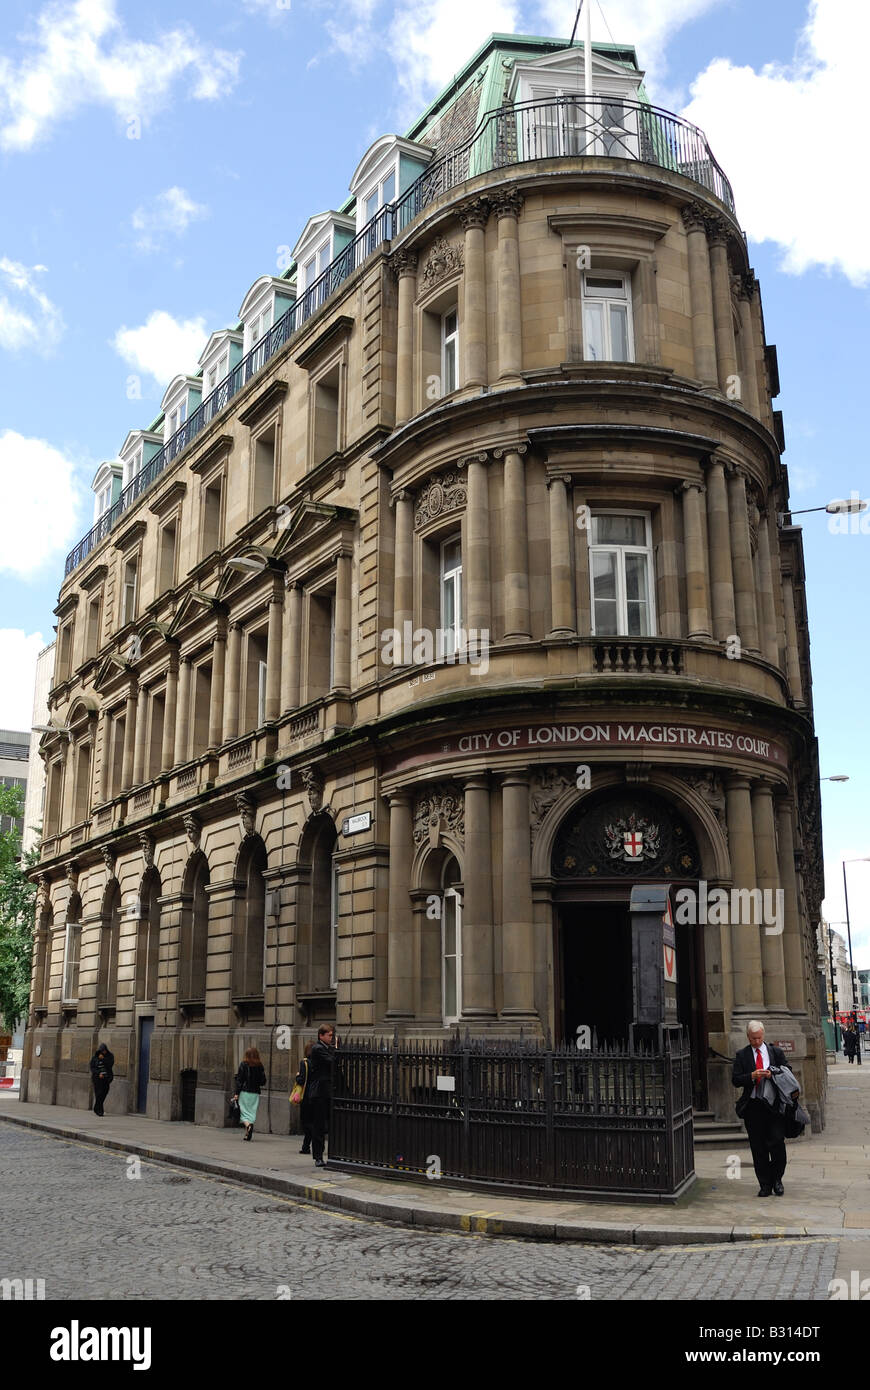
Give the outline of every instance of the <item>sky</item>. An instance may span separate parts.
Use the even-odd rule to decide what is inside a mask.
[[[0,488],[4,514],[0,566],[0,728],[30,727],[35,654],[50,640],[65,553],[93,524],[92,479],[101,461],[115,458],[129,429],[148,426],[173,375],[193,368],[210,332],[234,323],[245,292],[261,273],[280,273],[309,216],[343,203],[357,161],[378,135],[403,132],[492,31],[569,38],[575,0],[357,0],[153,0],[146,8],[129,0],[4,0],[0,45]],[[778,349],[792,506],[797,511],[870,490],[864,423],[867,391],[865,353],[870,285],[863,66],[870,43],[870,4],[865,0],[593,0],[593,39],[635,44],[651,99],[700,125],[731,182],[762,292],[767,337]],[[849,782],[822,784],[828,919],[844,920],[841,861],[870,856],[870,769],[863,704],[870,674],[867,613],[870,524],[839,534],[818,511],[803,517],[821,775],[848,774]],[[847,868],[856,966],[870,965],[870,862]]]

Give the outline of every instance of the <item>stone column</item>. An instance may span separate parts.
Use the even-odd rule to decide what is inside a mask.
[[[462,956],[462,1017],[495,1017],[494,986],[492,876],[490,797],[489,778],[485,772],[466,778],[464,799],[465,815],[465,865],[463,873]]]
[[[106,802],[110,795],[110,773],[112,749],[111,744],[112,722],[109,710],[102,709],[100,713],[100,766],[98,794],[100,803]],[[46,806],[48,803],[48,788],[46,794]]]
[[[176,766],[187,761],[190,744],[190,731],[189,726],[191,679],[191,663],[189,657],[182,657],[180,661],[176,717],[174,762]]]
[[[502,972],[503,996],[502,1017],[519,1021],[536,1018],[534,984],[534,920],[531,886],[531,850],[528,770],[522,769],[502,775],[502,782]]]
[[[145,779],[145,761],[146,741],[149,694],[145,687],[141,686],[139,690],[136,708],[136,729],[134,747],[134,759],[132,777],[132,784],[138,787]]]
[[[222,733],[224,702],[224,685],[227,633],[224,624],[219,622],[213,641],[211,685],[210,690],[208,732],[208,748],[216,748],[220,746]]]
[[[413,1015],[414,981],[414,937],[411,905],[409,896],[413,840],[411,793],[403,791],[390,794],[389,910],[388,915],[388,1003],[386,1018],[390,1020],[410,1019]]]
[[[176,718],[178,675],[178,670],[176,654],[173,650],[167,670],[160,770],[163,775],[172,769],[174,759],[175,725]]]
[[[712,218],[710,225],[709,253],[711,269],[715,337],[719,385],[723,393],[734,399],[735,378],[739,375],[732,312],[731,287],[731,278],[728,260],[728,227],[722,218]]]
[[[740,326],[739,341],[739,368],[741,380],[741,399],[745,407],[755,418],[759,418],[759,404],[758,381],[754,344],[754,328],[751,305],[751,298],[754,291],[754,276],[741,276],[735,277],[734,283],[736,291]]]
[[[287,583],[287,596],[285,604],[285,614],[287,622],[287,647],[283,663],[282,682],[282,702],[284,710],[293,710],[298,708],[300,699],[302,623],[303,599],[303,587],[296,581]]]
[[[794,853],[794,802],[789,795],[778,796],[775,802],[777,829],[779,878],[784,897],[785,926],[782,940],[787,1002],[789,1010],[800,1012],[807,1010],[806,989],[801,944],[801,928]]]
[[[689,282],[696,377],[706,385],[718,388],[718,384],[711,275],[706,229],[706,212],[698,204],[692,204],[681,211],[687,234]]]
[[[396,409],[395,422],[397,427],[409,420],[413,414],[414,342],[413,322],[417,283],[416,279],[418,260],[416,253],[400,250],[391,256],[391,263],[398,282],[396,385]]]
[[[726,810],[732,874],[732,890],[754,890],[756,885],[755,843],[749,778],[737,775],[726,778]],[[732,963],[734,976],[734,1007],[740,1013],[758,1014],[764,1002],[760,935],[758,926],[742,925],[738,919],[741,913],[731,910]]]
[[[394,572],[394,609],[393,622],[400,635],[400,641],[404,642],[405,623],[409,623],[413,630],[413,499],[409,490],[403,489],[394,496],[395,516]]]
[[[707,513],[713,623],[713,633],[717,641],[723,641],[736,633],[735,605],[730,542],[728,498],[723,460],[713,457],[708,462],[706,478],[707,484]]]
[[[796,707],[804,707],[804,702],[801,674],[793,581],[792,573],[784,570],[782,579],[785,622],[786,648],[786,673],[792,698]]]
[[[222,739],[226,742],[237,737],[239,733],[242,627],[238,621],[231,621],[228,626]]]
[[[264,718],[269,722],[279,719],[281,711],[280,689],[283,657],[282,645],[283,611],[282,582],[279,580],[269,599],[268,611],[267,666]]]
[[[728,496],[737,629],[743,647],[747,653],[759,655],[759,646],[754,571],[752,560],[744,471],[733,464],[728,464]]]
[[[659,323],[659,310],[657,296],[657,281],[652,256],[646,256],[639,260],[637,270],[638,285],[640,293],[640,301],[638,317],[638,340],[640,347],[639,360],[657,366],[661,361]]]
[[[514,190],[502,194],[496,201],[495,208],[498,221],[497,301],[498,319],[498,349],[499,381],[519,381],[522,364],[522,330],[520,262],[518,236],[518,220],[524,201],[519,193]]]
[[[769,510],[760,513],[758,528],[757,557],[759,582],[760,632],[762,654],[774,665],[778,665],[779,658],[775,604],[774,600],[770,536],[769,532],[770,520]]]
[[[701,499],[706,490],[702,483],[690,479],[681,484],[677,491],[682,496],[688,631],[688,638],[711,638],[709,593],[707,575]]]
[[[574,622],[573,586],[570,553],[572,535],[571,519],[569,511],[567,487],[570,480],[570,475],[552,475],[547,480],[549,495],[551,598],[552,627],[549,636],[574,635]]]
[[[750,272],[746,277],[747,285],[750,291],[750,313],[752,324],[752,346],[756,367],[756,378],[759,402],[759,419],[772,433],[773,427],[773,412],[769,392],[764,350],[764,334],[759,289],[754,273]]]
[[[527,517],[524,456],[528,445],[521,444],[512,449],[495,451],[495,456],[504,458],[503,468],[504,604],[505,640],[530,640],[531,632]]]
[[[474,630],[477,635],[491,629],[489,501],[487,473],[488,454],[480,453],[469,456],[465,461],[468,479],[463,564],[465,583],[463,626],[467,632]]]
[[[124,738],[122,761],[122,786],[120,790],[127,790],[132,784],[134,765],[134,750],[137,734],[136,720],[137,704],[137,697],[130,688],[126,697],[126,704]]]
[[[786,1008],[786,993],[782,929],[785,923],[775,921],[780,901],[778,894],[780,888],[773,803],[773,786],[767,779],[759,779],[752,784],[752,813],[755,844],[757,885],[762,893],[762,921],[757,928],[760,934],[765,1008],[779,1010]]]
[[[334,632],[335,636],[333,689],[350,690],[351,643],[352,565],[351,554],[343,550],[338,552],[337,559]]]
[[[676,526],[677,499],[664,492],[661,496],[660,515],[661,537],[656,564],[657,606],[658,630],[663,638],[681,639],[686,629],[683,624],[680,579],[683,567],[679,556]]]
[[[465,233],[464,258],[464,321],[463,325],[465,378],[461,385],[467,387],[488,385],[487,350],[486,263],[485,258],[485,227],[490,211],[490,204],[485,199],[476,199],[459,210],[459,217]]]

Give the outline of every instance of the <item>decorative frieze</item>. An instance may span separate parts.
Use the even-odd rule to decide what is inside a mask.
[[[255,803],[252,796],[246,792],[240,792],[235,794],[235,804],[240,817],[243,835],[247,837],[253,835],[255,831]]]
[[[138,836],[139,844],[142,851],[144,861],[146,868],[153,867],[154,862],[155,846],[153,837],[147,832],[143,831]]]
[[[715,815],[720,830],[727,845],[728,834],[725,790],[720,776],[711,771],[685,771],[677,774],[683,782],[706,802]]]
[[[441,834],[448,833],[463,845],[465,836],[464,813],[464,795],[462,789],[454,784],[443,784],[425,788],[415,799],[413,819],[413,836],[417,847],[428,841],[433,848],[441,843]]]
[[[547,814],[558,799],[567,791],[576,785],[576,779],[567,768],[563,769],[557,766],[547,766],[536,771],[533,775],[530,788],[530,823],[532,838],[536,837]]]
[[[323,806],[324,779],[321,770],[313,765],[302,767],[300,775],[306,792],[311,812],[315,814],[319,812]]]
[[[464,265],[464,253],[461,243],[448,241],[444,236],[438,236],[433,243],[424,264],[421,278],[422,288],[427,290],[432,288],[451,275],[462,272]],[[397,274],[403,273],[397,270]]]
[[[116,860],[117,856],[114,847],[107,845],[100,846],[100,851],[106,867],[109,879],[116,877]]]
[[[414,525],[417,530],[437,517],[465,508],[467,500],[467,484],[465,478],[459,476],[458,472],[450,471],[442,475],[432,477],[418,496],[414,517]]]
[[[183,820],[184,827],[186,834],[194,849],[199,848],[202,830],[200,819],[196,814],[191,812],[184,815]]]

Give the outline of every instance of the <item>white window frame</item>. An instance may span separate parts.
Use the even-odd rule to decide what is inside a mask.
[[[451,887],[444,890],[441,900],[441,968],[442,990],[442,1018],[444,1025],[460,1021],[462,1013],[462,896],[457,888]],[[453,956],[455,963],[456,1001],[456,1013],[448,1013],[446,991],[446,962],[448,958],[446,950],[446,923],[448,898],[455,902],[455,952]]]
[[[111,481],[97,494],[95,521],[100,519],[103,514],[111,508],[111,501],[112,485]]]
[[[630,363],[635,362],[635,348],[630,273],[626,271],[603,269],[581,273],[581,317],[584,361],[622,361]],[[605,345],[604,355],[600,358],[590,356],[586,324],[586,308],[591,303],[601,305]],[[613,348],[609,305],[613,303],[625,304],[626,310],[626,326],[628,353],[626,358],[614,358],[612,353]],[[594,286],[587,290],[587,281],[590,277],[594,279],[621,280],[624,294],[608,293]]]
[[[123,609],[122,614],[122,626],[125,626],[136,619],[136,607],[138,595],[139,567],[139,556],[124,562],[124,572],[122,576]],[[132,585],[127,577],[129,565],[134,565],[134,573]]]
[[[367,225],[385,205],[395,202],[398,196],[399,178],[398,160],[392,165],[386,169],[375,184],[369,188],[360,200],[364,213],[363,227]],[[392,176],[393,182],[392,197],[386,198],[384,191],[385,185]],[[369,214],[368,206],[374,196],[376,200],[375,210]]]
[[[266,695],[268,675],[268,661],[258,660],[258,694],[257,717],[257,727],[260,728],[265,724],[265,717]]]
[[[306,258],[303,265],[304,278],[303,291],[309,290],[319,277],[328,267],[332,263],[333,257],[332,250],[333,238],[331,232],[327,239],[319,244]]]
[[[180,430],[187,417],[187,396],[185,395],[167,414],[167,440]]]
[[[80,967],[81,935],[82,928],[80,923],[72,923],[66,922],[62,983],[63,988],[62,1003],[78,1003],[78,981],[75,995],[70,990],[70,974],[71,966]],[[74,958],[71,954],[71,942],[75,933],[79,934],[77,940],[77,948]]]
[[[339,917],[339,866],[333,854],[331,865],[330,918],[330,954],[329,977],[331,988],[337,989],[338,979],[338,939]]]
[[[439,613],[444,645],[444,656],[449,658],[455,655],[457,650],[456,633],[462,631],[463,623],[462,598],[462,583],[463,561],[461,533],[453,533],[441,542],[439,562]],[[447,584],[452,584],[454,591],[454,607],[455,621],[452,633],[452,638],[448,639],[447,634],[449,630],[446,620],[445,592]],[[445,551],[447,547],[458,542],[460,547],[459,564],[449,570],[445,570]]]
[[[125,489],[142,468],[144,451],[141,445],[123,464],[122,489]]]
[[[229,373],[229,352],[227,348],[218,358],[214,365],[207,370],[204,386],[204,397],[209,395],[216,389]]]
[[[458,305],[454,305],[442,314],[440,326],[441,352],[442,397],[448,395],[459,388],[459,354],[460,350]],[[448,387],[448,372],[447,368],[448,352],[452,348],[453,357],[453,384]],[[455,318],[456,324],[455,329],[449,334],[447,330],[447,320],[451,315]]]
[[[592,635],[604,638],[628,638],[633,641],[657,636],[657,619],[655,601],[655,560],[652,539],[650,514],[632,509],[595,508],[590,519],[589,566],[591,625]],[[617,583],[618,633],[597,634],[595,623],[595,598],[593,564],[594,553],[617,553],[616,579]],[[625,573],[625,558],[626,554],[644,554],[647,559],[647,609],[649,617],[648,632],[632,637],[628,632],[627,607]],[[624,516],[644,519],[645,528],[645,546],[637,546],[592,542],[595,519],[601,516]]]

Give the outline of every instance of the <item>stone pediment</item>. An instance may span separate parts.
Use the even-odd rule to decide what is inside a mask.
[[[358,513],[350,508],[306,500],[293,509],[278,507],[278,539],[275,549],[275,556],[284,555],[311,541],[339,531],[342,527],[355,524]]]
[[[97,671],[93,684],[96,691],[100,691],[118,680],[119,674],[130,674],[132,670],[130,662],[113,653],[103,659]]]
[[[201,620],[204,614],[211,611],[220,605],[216,594],[211,594],[201,590],[193,589],[186,595],[173,618],[167,633],[167,637],[177,638],[180,632],[185,628]]]

